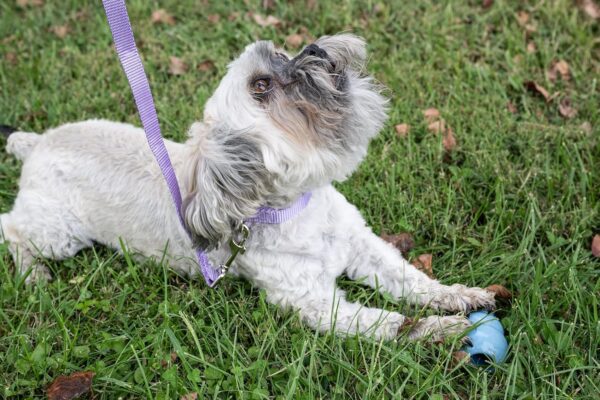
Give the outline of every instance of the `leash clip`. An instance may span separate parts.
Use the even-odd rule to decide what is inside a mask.
[[[240,238],[238,241],[234,236],[229,241],[229,245],[231,254],[224,264],[219,265],[218,269],[219,271],[219,275],[209,287],[214,288],[217,284],[227,273],[229,269],[238,255],[239,254],[244,254],[246,250],[245,244],[249,236],[250,232],[249,228],[245,223],[241,223],[238,234]]]

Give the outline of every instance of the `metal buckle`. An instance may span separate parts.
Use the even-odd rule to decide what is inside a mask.
[[[238,255],[239,254],[243,254],[246,250],[245,243],[249,236],[250,232],[248,226],[241,222],[240,228],[238,234],[240,238],[236,242],[236,238],[232,237],[229,241],[229,245],[231,254],[224,264],[219,265],[219,275],[213,282],[210,286],[211,288],[216,286],[219,281],[226,275],[229,269]]]

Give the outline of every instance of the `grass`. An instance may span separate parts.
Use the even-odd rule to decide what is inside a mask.
[[[388,87],[391,100],[390,122],[371,146],[368,157],[357,172],[338,188],[359,208],[377,232],[410,231],[418,243],[412,254],[434,253],[434,271],[440,281],[483,286],[499,282],[517,293],[513,304],[500,312],[511,346],[508,361],[489,373],[452,362],[456,345],[396,343],[318,335],[302,325],[297,316],[267,304],[263,295],[244,281],[229,279],[217,290],[207,289],[201,282],[182,279],[160,264],[136,262],[99,246],[64,262],[47,261],[56,279],[48,286],[26,287],[16,275],[5,244],[0,246],[0,397],[43,397],[44,389],[58,375],[93,369],[95,398],[176,398],[195,391],[202,398],[318,398],[545,399],[596,398],[600,390],[599,261],[590,254],[590,239],[600,231],[600,88],[600,26],[580,12],[571,1],[496,1],[490,9],[482,9],[480,1],[361,2],[321,0],[313,11],[299,2],[281,2],[266,12],[258,0],[213,2],[129,0],[129,10],[151,82],[165,136],[181,140],[192,121],[201,118],[203,105],[218,83],[230,59],[256,38],[271,39],[282,45],[286,37],[305,26],[313,36],[351,30],[367,38],[371,55],[370,70]],[[0,122],[36,132],[70,121],[96,117],[139,123],[127,85],[111,45],[111,39],[99,1],[46,1],[43,6],[18,7],[12,2],[0,3]],[[420,110],[436,106],[455,132],[459,146],[445,157],[440,137],[429,133]],[[0,152],[0,213],[9,210],[16,194],[20,165]],[[413,313],[419,311],[342,279],[341,283],[357,301]],[[544,73],[554,60],[565,59],[571,67],[572,80],[551,82]],[[244,13],[249,11],[274,14],[284,22],[280,27],[261,27]],[[549,104],[523,87],[525,81],[535,81],[560,96]],[[175,26],[151,24],[151,11],[164,7],[177,18]],[[168,75],[169,56],[181,57],[191,68],[182,76]],[[572,119],[561,118],[556,103],[568,96],[579,113]],[[535,31],[527,34],[516,18],[518,10],[528,12]],[[392,125],[403,122],[413,126],[407,139],[397,139]],[[195,67],[208,58],[214,61],[216,69],[204,73]],[[50,28],[63,25],[71,27],[64,39],[56,36]],[[222,16],[216,24],[206,18],[214,13]],[[529,40],[537,45],[533,54],[526,51]],[[516,113],[508,112],[508,101],[516,107]],[[226,18],[234,11],[241,12],[237,18]],[[580,127],[587,121],[593,130]]]

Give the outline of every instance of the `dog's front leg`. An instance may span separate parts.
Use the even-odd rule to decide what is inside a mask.
[[[389,292],[396,298],[404,298],[413,304],[426,305],[436,309],[458,312],[467,312],[471,310],[483,308],[490,309],[495,306],[494,293],[485,289],[456,284],[450,286],[441,284],[436,280],[432,279],[405,260],[397,249],[377,236],[368,227],[356,228],[352,233],[350,240],[356,255],[352,260],[346,271],[347,275],[352,279],[363,279],[365,283],[380,290]]]

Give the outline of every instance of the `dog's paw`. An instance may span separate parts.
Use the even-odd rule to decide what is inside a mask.
[[[39,264],[31,266],[31,270],[25,280],[26,285],[32,285],[38,282],[42,283],[52,281],[52,276],[50,272],[46,266]]]
[[[419,320],[413,324],[408,334],[408,338],[411,340],[427,339],[434,342],[441,342],[447,337],[459,335],[465,332],[471,325],[471,324],[466,317],[456,315],[454,316],[432,316]],[[466,336],[461,339],[461,343],[465,343],[468,339]]]
[[[431,303],[431,306],[436,309],[455,312],[461,312],[468,313],[474,310],[484,309],[490,311],[494,309],[496,305],[495,294],[493,291],[475,287],[469,287],[460,284],[456,284],[447,287],[438,293]]]

